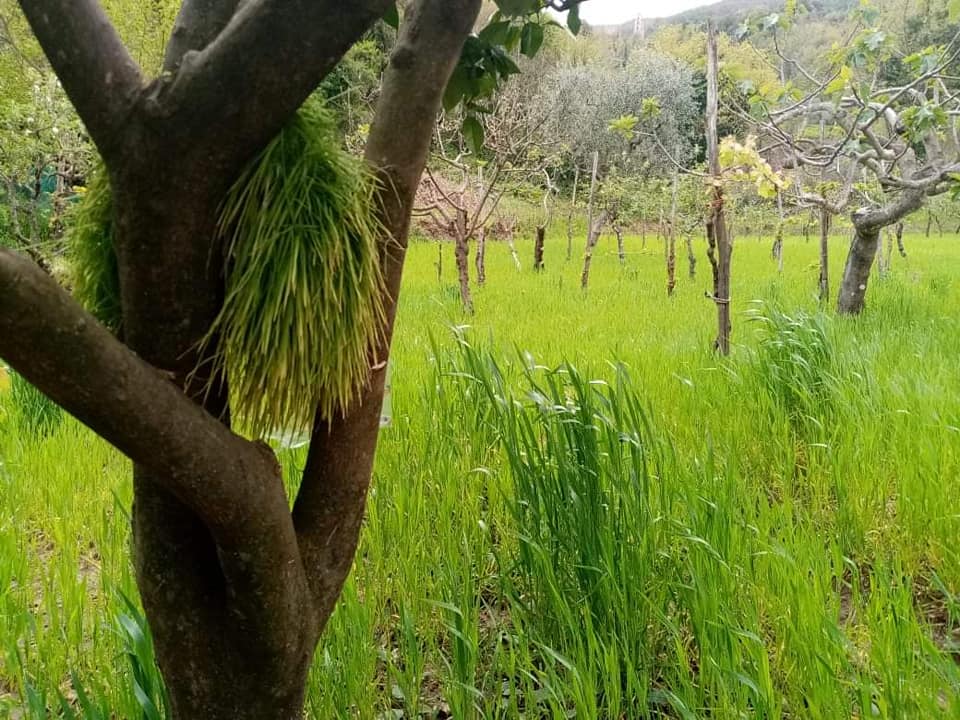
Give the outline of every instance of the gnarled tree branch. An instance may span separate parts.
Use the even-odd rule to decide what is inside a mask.
[[[152,107],[157,115],[174,121],[171,125],[194,147],[216,147],[225,158],[224,166],[232,171],[270,140],[346,52],[386,10],[391,0],[358,0],[349,3],[338,0],[253,0],[241,3],[224,29],[204,49],[185,52],[173,81],[160,85]]]

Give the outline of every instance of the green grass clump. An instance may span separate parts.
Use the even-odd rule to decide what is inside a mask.
[[[33,435],[44,435],[53,431],[61,421],[63,413],[61,408],[17,373],[13,372],[10,376],[10,390],[16,423],[19,431]]]
[[[377,239],[380,233],[374,197],[376,185],[371,170],[340,147],[335,118],[319,104],[308,104],[245,170],[224,199],[219,225],[227,241],[229,267],[224,307],[212,327],[207,342],[216,339],[215,360],[227,373],[237,410],[253,432],[308,427],[317,409],[326,418],[347,407],[365,381],[384,315]]]
[[[248,166],[229,191],[221,207],[218,225],[226,246],[226,301],[203,343],[217,368],[226,372],[232,390],[233,410],[251,433],[309,427],[317,411],[328,418],[348,407],[367,377],[384,319],[382,300],[383,283],[377,244],[381,232],[374,195],[377,182],[367,165],[343,149],[334,116],[319,103],[310,101]],[[111,191],[105,171],[96,171],[75,216],[68,242],[74,296],[113,331],[121,330],[122,316],[116,254],[113,248]]]
[[[113,210],[112,197],[108,175],[102,166],[93,170],[83,198],[71,213],[70,228],[67,238],[69,269],[68,278],[74,297],[102,323],[112,331],[120,331],[122,316],[117,260],[113,244],[112,214]]]

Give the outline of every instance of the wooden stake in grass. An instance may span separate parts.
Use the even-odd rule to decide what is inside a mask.
[[[819,251],[820,270],[819,279],[819,300],[822,302],[828,301],[830,295],[829,272],[829,237],[831,221],[831,214],[829,210],[825,205],[820,205],[819,212],[820,244]]]
[[[707,154],[712,186],[709,212],[707,220],[708,254],[714,273],[714,285],[712,299],[717,307],[718,331],[713,347],[723,355],[729,355],[731,325],[730,320],[730,273],[732,248],[724,216],[724,197],[719,156],[718,121],[719,96],[718,75],[718,57],[716,31],[712,22],[708,24],[707,43],[707,105],[706,109],[707,141]]]
[[[675,169],[673,175],[671,209],[666,263],[667,277],[667,295],[672,297],[676,284],[676,257],[677,211],[679,184],[679,171]]]
[[[593,249],[599,238],[600,230],[606,221],[606,217],[602,217],[602,222],[594,223],[594,205],[598,171],[599,153],[595,151],[593,157],[590,194],[588,204],[588,232],[584,258],[584,265],[581,280],[581,286],[584,291],[587,287],[589,279],[589,272]]]

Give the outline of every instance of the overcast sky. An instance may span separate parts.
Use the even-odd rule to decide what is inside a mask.
[[[696,7],[708,4],[716,0],[588,0],[581,5],[581,15],[583,19],[592,24],[610,24],[623,22],[639,16],[650,18],[668,16]]]

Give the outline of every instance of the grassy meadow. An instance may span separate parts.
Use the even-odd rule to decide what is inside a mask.
[[[517,243],[525,267],[518,272],[504,244],[487,246],[487,286],[475,289],[475,316],[460,313],[452,245],[443,245],[441,278],[437,279],[437,244],[420,242],[411,247],[392,364],[392,425],[382,432],[365,528],[354,571],[318,651],[306,702],[310,718],[716,718],[960,718],[960,238],[906,236],[907,259],[895,254],[887,277],[873,279],[863,317],[842,320],[816,302],[817,242],[788,237],[782,275],[770,257],[770,239],[737,238],[733,261],[733,352],[728,360],[714,357],[715,309],[705,296],[711,272],[699,240],[697,277],[689,279],[684,248],[678,245],[677,291],[667,299],[662,245],[630,236],[623,267],[607,235],[595,254],[588,293],[579,289],[581,262],[565,260],[566,237],[548,237],[545,272],[532,273],[532,243]],[[128,462],[70,418],[62,418],[15,378],[0,394],[0,718],[163,718],[162,691],[137,603],[130,559],[128,520],[131,491]],[[848,242],[839,234],[832,239],[832,285],[835,292]],[[293,490],[304,449],[281,451]]]

